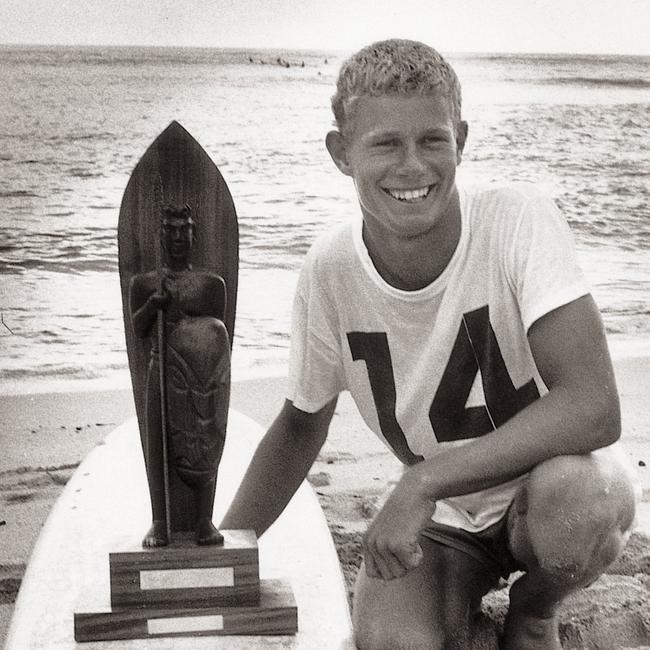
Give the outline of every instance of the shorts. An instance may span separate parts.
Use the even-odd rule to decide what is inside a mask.
[[[514,558],[510,551],[508,542],[507,527],[508,512],[499,521],[484,530],[474,533],[433,521],[420,532],[423,536],[443,545],[460,551],[472,557],[478,561],[494,575],[497,581],[499,576],[507,579],[512,572],[527,570],[525,566]]]

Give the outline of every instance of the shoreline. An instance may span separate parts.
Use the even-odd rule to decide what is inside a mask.
[[[125,391],[130,391],[131,380],[128,368],[122,368],[102,377],[85,378],[53,374],[52,376],[41,375],[19,378],[0,378],[0,396],[8,396],[57,393],[75,393]],[[259,357],[259,350],[253,354],[250,350],[234,348],[231,375],[233,384],[245,383],[251,380],[276,379],[282,380],[286,375],[289,352],[288,348]],[[643,359],[650,359],[650,336],[635,336],[628,333],[606,334],[610,354],[615,363],[621,364],[632,359],[639,361]]]
[[[136,415],[130,385],[97,390],[97,382],[89,382],[82,390],[5,394],[0,402],[0,443],[5,452],[0,459],[0,504],[0,647],[4,641],[19,584],[33,545],[54,501],[82,458],[116,426]],[[650,382],[650,355],[615,355],[614,362],[623,414],[623,449],[637,471],[641,498],[636,531],[625,555],[591,588],[580,592],[581,598],[570,609],[563,633],[566,641],[576,634],[595,634],[593,611],[599,612],[630,646],[640,639],[650,646],[650,623],[642,618],[650,608],[650,415],[646,406],[646,387]],[[382,497],[399,478],[401,465],[362,421],[349,394],[341,394],[328,437],[308,477],[326,516],[350,590],[360,561],[362,533],[381,506]],[[286,379],[278,376],[233,380],[231,406],[268,428],[283,403]],[[507,605],[507,587],[484,598],[484,609],[497,627]],[[57,382],[58,388],[68,387],[75,382]],[[629,629],[636,630],[641,637],[631,639]],[[485,650],[494,647],[486,640]]]

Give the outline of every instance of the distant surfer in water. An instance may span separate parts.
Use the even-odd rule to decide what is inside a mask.
[[[129,302],[134,332],[140,338],[149,340],[151,349],[146,388],[146,428],[142,440],[152,508],[152,526],[142,541],[145,548],[169,544],[166,514],[166,499],[174,499],[174,495],[165,492],[160,366],[161,355],[164,359],[166,395],[166,423],[169,472],[175,472],[193,490],[198,514],[195,531],[197,544],[220,544],[224,538],[212,523],[212,518],[217,472],[224,446],[230,387],[230,349],[228,333],[223,322],[226,305],[226,290],[224,280],[217,274],[192,268],[189,258],[196,234],[190,207],[165,206],[162,210],[161,233],[162,264],[160,269],[135,275],[131,280]],[[163,356],[155,323],[160,309],[164,315]]]

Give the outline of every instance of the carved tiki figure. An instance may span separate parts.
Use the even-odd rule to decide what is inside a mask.
[[[218,467],[224,447],[230,388],[230,347],[228,334],[223,322],[226,306],[226,290],[224,280],[218,274],[191,268],[190,256],[195,236],[195,227],[189,206],[178,208],[169,205],[162,208],[161,223],[161,269],[133,275],[129,289],[129,307],[135,336],[150,340],[150,355],[146,384],[146,426],[141,435],[152,508],[152,525],[142,543],[146,548],[169,544],[167,517],[175,499],[174,480],[176,475],[191,490],[197,515],[193,527],[198,544],[220,544],[224,538],[211,523]],[[162,331],[157,331],[158,313],[163,313]],[[161,397],[161,385],[165,394]]]

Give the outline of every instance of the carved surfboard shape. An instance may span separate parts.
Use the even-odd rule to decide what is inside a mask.
[[[224,323],[232,345],[234,335],[238,270],[238,222],[231,194],[219,170],[201,145],[176,121],[172,121],[148,148],[133,170],[122,199],[118,225],[118,250],[125,336],[137,416],[141,433],[145,430],[146,422],[145,406],[147,369],[150,355],[150,342],[135,335],[131,321],[129,306],[129,285],[134,275],[155,270],[160,258],[160,213],[162,204],[171,204],[180,208],[186,204],[190,206],[196,227],[196,238],[192,248],[191,261],[193,267],[220,275],[225,280],[227,297]],[[189,489],[176,476],[172,476],[174,494],[181,495],[173,500],[171,517],[174,526],[181,530],[190,528],[194,515],[194,502]]]

